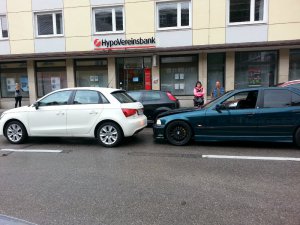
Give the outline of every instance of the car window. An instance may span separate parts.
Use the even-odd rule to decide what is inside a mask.
[[[69,99],[72,92],[73,91],[59,91],[61,92],[56,92],[52,94],[51,94],[40,101],[39,100],[39,105],[42,106],[59,105],[64,105],[68,104]]]
[[[280,108],[287,107],[291,106],[292,97],[292,93],[290,91],[286,90],[265,90],[264,93],[264,103],[263,107],[266,108]]]
[[[121,103],[132,103],[137,101],[135,100],[125,92],[123,91],[115,91],[117,92],[113,92],[112,95]]]
[[[131,97],[137,101],[141,101],[142,93],[143,92],[127,92],[127,94],[131,96]]]
[[[222,104],[222,107],[230,110],[243,109],[254,109],[257,103],[258,91],[247,91],[243,92],[239,92],[225,100]]]
[[[151,101],[160,100],[161,98],[160,92],[144,92],[143,100],[146,101]]]
[[[80,91],[76,91],[76,93],[74,99],[73,104],[97,104],[102,103],[102,99],[99,98],[99,95],[97,91],[81,90]]]
[[[293,93],[292,94],[292,106],[300,106],[300,95]]]

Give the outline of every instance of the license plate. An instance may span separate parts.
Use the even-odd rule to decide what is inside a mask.
[[[143,115],[144,113],[143,114],[143,109],[138,109],[137,111],[138,115]]]

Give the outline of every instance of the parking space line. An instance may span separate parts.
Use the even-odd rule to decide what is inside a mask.
[[[278,161],[299,161],[300,163],[300,158],[286,157],[265,157],[247,156],[238,156],[220,155],[202,155],[202,158],[220,159],[237,159],[254,160],[261,160]]]
[[[48,150],[44,149],[46,150],[40,149],[1,149],[0,151],[13,152],[23,152],[38,153],[60,153],[64,150]]]

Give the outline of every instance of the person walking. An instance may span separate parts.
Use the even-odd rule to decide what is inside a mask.
[[[194,89],[194,105],[195,107],[199,107],[203,105],[204,103],[204,98],[205,92],[204,87],[203,87],[201,82],[199,81],[197,81]]]
[[[16,82],[15,91],[15,108],[17,108],[18,104],[20,108],[21,107],[22,95],[22,90],[19,84],[17,83]]]
[[[212,92],[211,95],[212,99],[215,99],[223,95],[224,95],[225,91],[224,87],[222,87],[220,81],[216,81],[216,83],[215,87]]]

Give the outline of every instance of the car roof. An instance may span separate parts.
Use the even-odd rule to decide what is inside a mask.
[[[126,91],[124,90],[112,88],[98,87],[74,87],[72,88],[67,88],[56,90],[58,91],[62,91],[69,90],[73,91],[74,90],[90,90],[99,91],[103,93],[111,93],[117,91]]]
[[[247,88],[239,89],[235,89],[234,92],[249,91],[253,91],[257,90],[257,91],[261,90],[265,90],[272,89],[270,90],[277,89],[279,90],[285,88],[283,89],[287,89],[295,91],[300,92],[299,88],[291,87],[290,86],[284,87],[279,87],[275,86],[277,87],[255,87]]]

